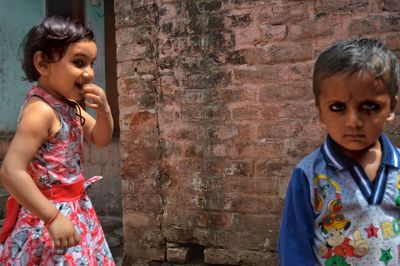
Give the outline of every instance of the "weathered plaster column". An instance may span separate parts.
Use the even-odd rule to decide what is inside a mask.
[[[159,78],[159,68],[157,64],[158,54],[157,48],[158,18],[158,9],[156,3],[142,4],[142,1],[115,0],[116,25],[117,57],[118,64],[117,69],[120,113],[121,146],[123,205],[123,220],[125,244],[125,256],[129,265],[129,260],[136,263],[142,260],[149,261],[163,261],[165,257],[165,241],[161,230],[162,212],[162,201],[160,189],[160,162],[158,116]]]

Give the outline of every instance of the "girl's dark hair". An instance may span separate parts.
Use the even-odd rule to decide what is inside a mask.
[[[353,39],[340,41],[325,49],[319,56],[314,66],[313,81],[313,90],[316,101],[318,101],[318,97],[320,93],[320,87],[323,80],[339,73],[349,73],[350,75],[362,71],[372,74],[377,79],[382,79],[386,85],[393,104],[398,91],[398,66],[396,56],[385,46],[376,40],[370,39],[362,38],[360,39]]]
[[[21,44],[20,53],[22,60],[22,67],[25,73],[27,80],[31,82],[37,81],[40,75],[34,65],[33,59],[34,55],[37,51],[41,51],[46,59],[50,62],[54,62],[59,60],[62,58],[70,44],[76,42],[83,40],[94,41],[94,35],[92,30],[78,21],[58,16],[52,16],[46,18],[39,24],[32,27],[26,35]]]

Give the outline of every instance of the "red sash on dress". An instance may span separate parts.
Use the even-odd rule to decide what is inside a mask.
[[[84,189],[85,180],[82,177],[81,181],[76,182],[71,184],[67,184],[53,185],[51,189],[40,190],[48,199],[57,202],[61,202],[78,200],[82,196]],[[9,196],[6,205],[6,214],[5,221],[2,228],[0,235],[0,243],[4,243],[9,235],[10,235],[16,223],[18,217],[18,213],[21,206],[12,196]]]

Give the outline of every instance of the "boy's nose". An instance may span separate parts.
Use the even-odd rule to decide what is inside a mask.
[[[346,119],[346,123],[345,126],[352,128],[361,128],[363,125],[363,123],[359,113],[357,111],[349,110],[347,113]]]

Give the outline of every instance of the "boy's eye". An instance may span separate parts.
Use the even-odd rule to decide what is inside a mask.
[[[377,104],[376,103],[367,101],[367,102],[362,103],[362,107],[361,105],[362,109],[363,109],[367,111],[373,111],[379,109],[380,106]]]
[[[329,106],[329,109],[333,112],[339,112],[345,110],[346,107],[344,107],[346,106],[342,103],[337,102],[339,103],[335,103]]]

